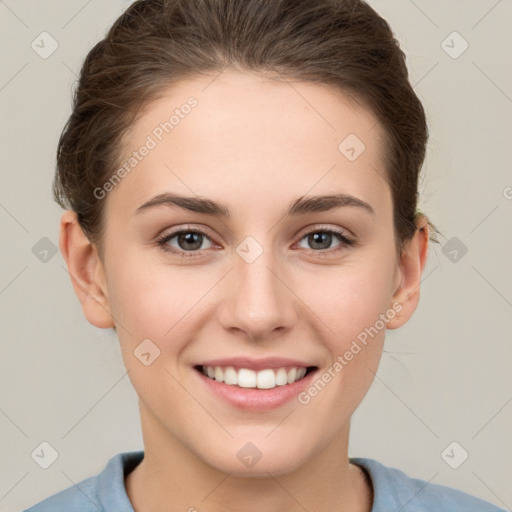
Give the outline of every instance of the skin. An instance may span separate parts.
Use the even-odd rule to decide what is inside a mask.
[[[373,114],[351,99],[319,84],[296,82],[292,85],[258,75],[229,69],[216,78],[203,76],[178,83],[147,105],[123,142],[127,155],[141,146],[157,125],[194,95],[199,104],[104,198],[106,222],[103,258],[81,231],[73,211],[62,215],[60,245],[87,320],[98,328],[116,328],[129,377],[138,395],[145,448],[145,459],[125,480],[127,492],[136,512],[155,510],[190,510],[227,511],[243,509],[249,511],[371,511],[373,491],[362,470],[348,461],[349,419],[369,389],[381,357],[386,329],[395,329],[406,323],[418,305],[421,275],[428,255],[428,219],[420,216],[415,235],[398,257],[393,236],[392,198],[381,157],[384,132]],[[205,390],[191,366],[203,360],[237,355],[253,357],[280,356],[310,361],[324,373],[362,331],[398,303],[402,309],[306,406],[294,399],[268,412],[242,411],[224,403]],[[165,204],[134,215],[139,205],[164,192],[207,198],[226,204],[233,216],[224,219]],[[353,205],[286,218],[284,211],[298,197],[338,193],[350,194],[372,205],[375,215]],[[172,230],[200,228],[208,234],[191,258],[164,252],[155,240]],[[349,161],[337,147],[351,132],[364,142],[366,149],[355,161]],[[356,240],[346,247],[334,236],[316,247],[305,234],[337,229]],[[248,235],[262,246],[263,254],[249,264],[235,250]],[[160,349],[160,356],[147,367],[132,352],[147,338]],[[263,454],[252,468],[242,464],[236,454],[249,441]],[[183,254],[188,247],[175,237],[167,244]]]

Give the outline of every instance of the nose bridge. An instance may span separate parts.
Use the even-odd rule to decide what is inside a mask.
[[[272,336],[274,331],[282,331],[292,325],[296,311],[293,306],[293,296],[283,282],[277,259],[270,248],[264,248],[257,242],[249,237],[238,246],[234,255],[233,270],[230,274],[231,279],[227,293],[227,298],[223,312],[222,321],[225,328],[243,330],[250,339],[263,339]]]

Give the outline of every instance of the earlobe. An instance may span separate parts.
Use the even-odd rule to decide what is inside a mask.
[[[416,309],[419,301],[420,291],[421,276],[427,260],[429,240],[429,229],[428,220],[423,215],[417,222],[417,229],[412,238],[405,246],[400,257],[399,276],[402,282],[395,291],[391,301],[392,304],[400,303],[400,310],[393,319],[388,322],[387,329],[395,329],[401,327],[409,320]]]
[[[112,328],[115,324],[111,312],[108,297],[103,265],[98,255],[97,248],[89,240],[84,233],[78,221],[76,213],[68,210],[61,216],[59,244],[61,252],[66,262],[74,290],[81,303],[84,314],[89,322],[93,325],[100,328]]]

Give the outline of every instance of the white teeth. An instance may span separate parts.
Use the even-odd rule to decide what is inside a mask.
[[[287,378],[287,374],[286,369],[282,368],[280,368],[276,373],[275,381],[277,385],[282,386],[280,385],[285,385],[288,383]]]
[[[238,372],[237,379],[239,387],[252,388],[256,387],[257,381],[257,376],[255,371],[248,369],[240,369]],[[216,371],[218,368],[216,366]]]
[[[288,379],[287,377],[288,384],[294,383],[297,375],[297,368],[291,368],[288,372]]]
[[[221,368],[219,367],[215,367],[215,371],[214,376],[216,381],[222,382],[224,381],[223,372]]]
[[[257,387],[260,389],[268,389],[276,387],[275,375],[273,369],[267,369],[257,373]]]
[[[233,367],[226,367],[224,370],[224,382],[229,385],[237,385],[237,373]],[[208,369],[210,368],[209,366]]]
[[[223,367],[202,366],[202,373],[211,379],[230,385],[246,388],[271,389],[277,386],[281,386],[293,383],[305,377],[307,369],[303,367],[297,367],[273,369],[266,369],[257,372],[251,369],[241,368],[237,372],[233,366]]]

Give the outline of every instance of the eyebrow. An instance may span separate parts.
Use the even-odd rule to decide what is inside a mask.
[[[350,195],[342,193],[337,194],[313,196],[303,196],[297,199],[290,204],[285,214],[287,216],[295,216],[309,213],[320,212],[325,212],[337,208],[349,206],[353,207],[357,207],[375,216],[375,212],[371,205],[360,199]],[[156,196],[143,204],[135,210],[134,215],[139,214],[159,206],[176,206],[194,212],[228,219],[231,215],[229,208],[225,205],[209,199],[198,197],[191,197],[183,196],[171,193],[164,193]]]

